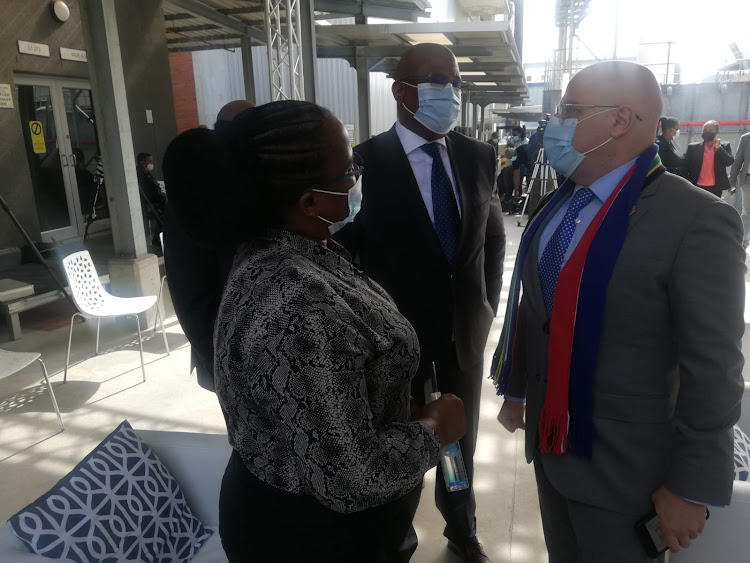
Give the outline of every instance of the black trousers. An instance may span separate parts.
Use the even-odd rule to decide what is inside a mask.
[[[424,358],[419,373],[412,382],[412,395],[420,404],[424,399],[424,382],[429,373],[429,362],[435,361],[439,392],[443,394],[451,393],[462,399],[467,417],[467,432],[459,441],[470,485],[468,489],[450,493],[446,488],[441,466],[438,465],[435,489],[435,502],[445,521],[444,536],[454,543],[461,544],[467,539],[476,535],[476,502],[473,488],[474,474],[474,456],[478,431],[481,390],[483,367],[481,363],[468,371],[460,369],[456,355],[455,346],[451,346],[445,354],[437,358]]]
[[[396,501],[356,513],[342,514],[328,509],[310,496],[289,493],[263,483],[250,473],[238,453],[233,451],[223,478],[220,499],[220,523],[219,530],[223,546],[230,563],[297,562],[307,561],[385,563],[408,562],[416,547],[416,542],[410,536],[412,522],[421,493],[421,485]]]

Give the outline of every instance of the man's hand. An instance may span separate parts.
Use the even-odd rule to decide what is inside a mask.
[[[720,146],[720,140],[719,138],[715,138],[713,142],[713,147],[714,149],[718,149]]]
[[[525,404],[520,402],[516,402],[505,400],[497,417],[498,422],[510,432],[512,433],[519,429],[525,429],[525,423],[524,419],[525,409]]]
[[[652,498],[659,519],[659,523],[669,548],[673,552],[679,552],[681,548],[688,548],[692,540],[696,538],[703,531],[706,520],[706,506],[694,503],[686,500],[665,488],[661,487],[653,493]]]

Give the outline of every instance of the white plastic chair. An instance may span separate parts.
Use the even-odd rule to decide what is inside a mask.
[[[68,281],[73,299],[78,310],[71,318],[64,376],[64,382],[67,382],[67,374],[69,365],[73,326],[76,315],[84,318],[97,320],[96,345],[96,355],[99,355],[99,344],[100,322],[102,318],[135,317],[137,322],[139,341],[141,365],[144,382],[146,378],[139,314],[151,308],[156,302],[157,296],[149,296],[122,298],[111,295],[102,286],[95,268],[88,251],[80,251],[64,258],[62,262]],[[165,347],[169,353],[168,341],[162,324],[162,331]]]
[[[156,331],[157,322],[160,322],[162,330],[164,332],[164,320],[161,315],[160,306],[163,293],[164,285],[167,277],[165,274],[161,279],[160,288],[156,304],[156,315],[154,325],[154,331]],[[164,245],[163,232],[159,234],[162,251],[162,256],[164,256]]]
[[[36,361],[38,361],[41,366],[46,384],[55,410],[61,431],[65,431],[58,405],[52,388],[49,379],[45,364],[42,360],[40,353],[32,352],[13,352],[0,349],[0,380],[16,373]]]

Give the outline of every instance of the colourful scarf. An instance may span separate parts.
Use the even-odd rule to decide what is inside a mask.
[[[593,387],[608,284],[624,241],[630,215],[635,211],[635,204],[644,186],[664,170],[658,155],[658,146],[654,145],[639,156],[597,213],[559,275],[549,324],[548,367],[546,394],[539,422],[539,448],[542,453],[564,454],[567,450],[586,458],[591,456],[594,436],[593,415]],[[522,270],[533,239],[546,219],[573,191],[575,184],[566,180],[531,218],[522,238],[515,265],[501,338],[493,358],[492,377],[499,394],[505,394],[513,363],[513,350],[517,326]]]

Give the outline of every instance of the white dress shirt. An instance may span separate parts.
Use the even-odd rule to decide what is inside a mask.
[[[434,226],[434,213],[433,209],[431,180],[432,168],[432,157],[419,147],[430,142],[405,127],[398,120],[395,125],[397,135],[407,156],[431,221]],[[439,145],[442,161],[452,185],[459,213],[461,216],[461,204],[444,137],[433,142]]]

